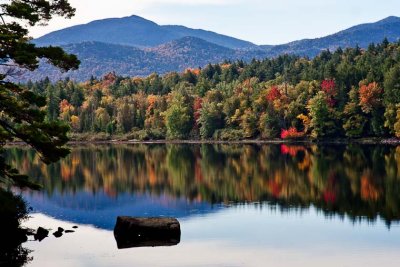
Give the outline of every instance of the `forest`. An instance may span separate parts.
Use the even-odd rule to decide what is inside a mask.
[[[324,51],[312,59],[291,55],[282,55],[275,58],[261,60],[226,62],[219,64],[209,64],[202,68],[188,69],[181,73],[172,72],[162,76],[155,73],[147,77],[121,77],[114,73],[110,73],[101,78],[92,76],[88,81],[79,83],[69,79],[52,82],[48,78],[37,82],[30,81],[23,85],[48,99],[47,105],[43,109],[49,121],[60,119],[70,126],[72,139],[91,140],[117,138],[121,140],[183,140],[187,139],[200,140],[239,140],[254,139],[265,140],[277,138],[286,139],[304,139],[311,140],[345,138],[353,139],[370,137],[383,138],[400,137],[400,42],[390,43],[386,39],[378,44],[371,44],[366,50],[359,47]]]

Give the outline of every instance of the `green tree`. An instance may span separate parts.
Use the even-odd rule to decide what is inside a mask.
[[[386,104],[396,104],[400,103],[400,63],[389,70],[389,72],[385,75],[384,86],[384,100]]]
[[[198,122],[200,126],[200,134],[202,138],[209,138],[213,136],[214,132],[218,129],[219,129],[223,128],[224,124],[224,119],[222,109],[222,104],[213,102],[209,103],[210,102],[204,102],[200,111],[200,118],[199,116]]]
[[[337,128],[335,123],[333,110],[329,108],[329,106],[327,102],[327,98],[325,92],[321,91],[309,101],[309,103],[307,107],[309,111],[311,117],[311,121],[310,125],[312,130],[311,134],[313,138],[321,138],[333,136],[335,133]]]
[[[189,113],[189,109],[183,105],[177,104],[172,104],[165,113],[166,121],[167,133],[169,138],[174,139],[184,139],[188,138],[189,133],[192,128],[192,119]]]
[[[54,87],[50,84],[49,84],[46,89],[47,95],[47,116],[48,120],[52,121],[56,120],[59,116],[59,99],[55,94]]]
[[[354,138],[361,137],[363,133],[367,119],[363,114],[361,108],[358,104],[359,97],[358,90],[353,87],[349,94],[349,101],[344,108],[343,115],[343,128],[347,137]]]
[[[386,106],[384,116],[385,121],[384,124],[385,128],[387,128],[391,134],[395,134],[395,131],[394,126],[397,121],[397,105],[391,104],[390,104]]]
[[[167,134],[168,138],[173,139],[185,139],[189,137],[189,134],[193,127],[194,123],[193,114],[192,101],[191,97],[182,90],[172,92],[171,97],[168,109],[164,112],[166,122]]]

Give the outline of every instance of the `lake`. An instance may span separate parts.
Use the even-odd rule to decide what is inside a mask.
[[[343,145],[328,146],[306,145],[148,145],[137,144],[133,145],[93,145],[73,147],[71,154],[59,163],[48,166],[43,165],[33,151],[19,147],[9,148],[6,152],[10,162],[42,184],[44,189],[39,192],[20,192],[33,210],[30,219],[23,224],[34,229],[41,226],[52,230],[49,237],[40,242],[30,241],[24,244],[33,259],[28,266],[267,266],[400,266],[400,147],[391,146]],[[118,249],[113,233],[116,218],[121,215],[130,216],[162,216],[179,218],[182,232],[180,242],[177,246]],[[59,227],[76,231],[57,238],[51,234]]]

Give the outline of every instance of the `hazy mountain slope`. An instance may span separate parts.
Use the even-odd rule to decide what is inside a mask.
[[[374,23],[361,24],[325,37],[313,39],[307,39],[296,41],[286,44],[274,46],[261,46],[267,51],[270,56],[275,56],[284,53],[288,53],[301,55],[305,55],[313,57],[322,51],[327,49],[334,50],[341,46],[342,48],[359,46],[365,48],[371,43],[380,43],[384,38],[388,38],[389,41],[396,41],[400,39],[400,18],[396,17],[389,17]]]
[[[166,64],[173,64],[169,66],[178,70],[182,70],[189,67],[202,67],[211,62],[219,63],[225,60],[234,60],[239,59],[248,60],[258,55],[254,52],[246,51],[236,50],[217,45],[203,40],[199,38],[191,37],[184,37],[184,38],[167,43],[147,50],[156,54],[158,62],[169,62]],[[263,52],[262,57],[266,56]]]
[[[170,31],[180,35],[182,37],[190,36],[199,38],[209,42],[213,43],[233,49],[237,48],[242,49],[250,48],[254,48],[258,47],[255,44],[235,38],[231,37],[225,35],[217,34],[211,31],[207,31],[199,29],[194,29],[188,28],[184,26],[174,25],[161,26]]]
[[[254,57],[260,58],[265,57],[265,53],[258,51],[250,51],[246,52],[239,50],[235,50],[210,43],[198,38],[190,37],[185,37],[156,47],[143,49],[127,46],[97,42],[87,42],[76,44],[71,44],[62,46],[67,52],[76,54],[82,63],[78,71],[63,73],[48,64],[41,64],[38,70],[31,72],[27,72],[21,80],[31,79],[35,80],[45,78],[46,76],[50,77],[54,80],[67,77],[79,80],[86,80],[93,76],[100,77],[109,72],[114,71],[120,75],[127,76],[145,76],[155,72],[162,74],[172,71],[183,71],[187,68],[193,68],[202,67],[211,62],[218,63],[226,59],[236,60],[237,59],[249,60]]]

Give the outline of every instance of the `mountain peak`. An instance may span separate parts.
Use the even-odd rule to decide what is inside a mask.
[[[388,17],[383,19],[377,22],[378,23],[391,23],[400,22],[400,17],[394,16],[390,16]]]
[[[143,27],[144,25],[149,26],[157,27],[159,25],[152,21],[146,19],[142,17],[134,15],[129,16],[116,18],[108,18],[91,21],[89,23],[73,26],[59,31],[66,31],[74,29],[75,30],[85,28],[89,28],[94,27],[90,30],[95,30],[94,28],[97,27],[103,27],[101,28],[109,27],[107,28],[121,27],[121,26],[129,29],[130,28],[139,26]],[[43,37],[39,38],[40,39]]]
[[[118,18],[115,19],[117,20],[130,22],[132,21],[142,23],[148,23],[156,25],[158,25],[158,24],[152,21],[142,17],[135,15],[131,15],[129,16]]]
[[[174,26],[170,25],[164,26],[136,15],[119,18],[112,18],[93,21],[82,25],[78,25],[50,33],[33,41],[39,46],[54,45],[64,45],[74,43],[79,43],[89,41],[95,41],[123,45],[128,45],[138,47],[153,47],[178,39],[189,36],[200,38],[206,41],[230,48],[248,48],[256,45],[251,43],[231,37],[219,34],[214,32],[197,29],[193,29],[181,26]]]

